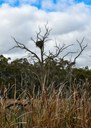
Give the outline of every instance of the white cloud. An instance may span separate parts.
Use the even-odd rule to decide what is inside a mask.
[[[46,48],[47,51],[53,47],[55,43],[55,39],[56,37],[57,42],[61,43],[60,44],[64,42],[64,43],[68,44],[75,43],[74,47],[73,47],[68,50],[77,51],[78,49],[76,39],[81,40],[82,40],[83,37],[85,37],[84,44],[88,43],[88,47],[87,48],[78,60],[77,63],[79,65],[89,65],[90,67],[90,59],[88,62],[88,57],[91,53],[90,51],[91,47],[91,23],[91,9],[86,6],[85,4],[81,3],[82,4],[78,4],[70,6],[69,8],[62,12],[61,11],[55,12],[48,12],[41,10],[39,10],[35,7],[30,6],[28,5],[24,5],[20,7],[10,7],[10,6],[6,4],[0,7],[0,54],[3,54],[7,56],[11,56],[12,58],[19,57],[17,56],[21,57],[25,55],[25,54],[26,53],[19,49],[15,49],[11,51],[7,51],[15,45],[15,43],[11,37],[12,36],[13,36],[19,41],[23,43],[35,51],[38,52],[38,51],[35,46],[34,48],[33,42],[30,41],[30,37],[35,37],[36,33],[34,32],[38,30],[38,26],[40,26],[44,27],[44,26],[48,20],[49,24],[49,26],[53,29],[51,33],[51,37],[50,38],[54,40],[54,41],[48,42],[47,41]]]

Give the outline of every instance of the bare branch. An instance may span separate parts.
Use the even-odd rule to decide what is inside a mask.
[[[14,37],[12,37],[16,44],[17,45],[12,48],[12,49],[17,48],[19,48],[27,51],[33,55],[34,55],[35,58],[38,59],[39,62],[41,62],[39,57],[38,57],[36,53],[35,53],[29,49],[22,43],[18,42]],[[11,49],[10,49],[10,50],[11,50]]]
[[[39,40],[40,41],[41,40],[40,36],[41,32],[41,28],[39,26],[39,32],[37,33],[36,31],[37,39],[36,37],[37,41]]]
[[[50,29],[47,27],[47,23],[45,26],[45,31],[46,31],[44,35],[42,37],[44,42],[45,41],[46,43],[46,38],[47,40],[52,29]]]
[[[39,26],[39,32],[36,32],[36,39],[35,41],[32,37],[31,39],[36,45],[38,47],[41,49],[43,49],[38,45],[41,41],[41,46],[44,47],[44,43],[50,40],[48,38],[50,33],[52,29],[49,29],[49,28],[46,23],[45,28],[45,33],[43,34],[41,34],[41,28]]]
[[[80,50],[76,57],[74,58],[74,62],[76,62],[76,59],[81,55],[84,50],[88,45],[89,44],[87,44],[83,46],[82,46],[84,39],[84,37],[80,43],[77,39],[78,45],[79,43]]]
[[[75,65],[77,58],[81,55],[84,50],[88,45],[89,44],[83,45],[85,46],[82,45],[84,40],[84,37],[80,43],[77,39],[76,41],[78,42],[80,49],[79,53],[78,53],[74,59],[69,65],[69,67],[68,65],[69,69],[74,65]]]
[[[36,42],[31,36],[31,40],[36,44]]]
[[[65,54],[62,58],[63,59],[70,54],[73,54],[77,52],[69,52]]]
[[[49,55],[53,58],[55,58],[59,56],[64,50],[73,45],[73,44],[65,46],[67,45],[63,44],[60,48],[60,44],[58,47],[57,43],[55,47],[56,47],[56,53],[54,54],[50,52]],[[69,54],[68,52],[67,54]],[[66,56],[66,55],[65,54],[65,56]]]

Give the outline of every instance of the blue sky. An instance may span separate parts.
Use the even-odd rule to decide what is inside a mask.
[[[64,4],[64,3],[69,5],[70,7],[71,4],[75,4],[83,2],[84,3],[88,5],[91,5],[91,0],[63,0],[65,1],[61,0],[0,0],[0,5],[2,5],[6,3],[9,4],[9,5],[14,7],[19,6],[23,4],[26,4],[34,6],[38,8],[39,9],[44,9],[42,7],[42,3],[45,2],[48,4],[48,3],[52,3],[52,5],[56,6],[58,4]],[[48,8],[47,9],[48,11]]]
[[[91,5],[91,0],[75,0],[78,2],[84,2],[86,4]]]

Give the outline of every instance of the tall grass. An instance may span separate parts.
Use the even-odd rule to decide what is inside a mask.
[[[28,99],[22,100],[24,99],[17,100],[19,99],[8,100],[10,99],[2,100],[0,103],[0,128],[91,128],[91,98],[87,96],[88,91],[87,93],[84,89],[84,93],[79,98],[79,95],[77,89],[74,89],[70,96],[66,98],[65,99],[62,95],[62,91],[58,90],[55,90],[53,87],[51,90],[51,93],[48,92],[50,91],[46,89],[42,91],[41,95],[35,95],[35,93],[34,92],[32,96],[30,95],[32,94],[28,93]]]

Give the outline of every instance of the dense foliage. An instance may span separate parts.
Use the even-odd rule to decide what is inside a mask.
[[[18,97],[22,92],[22,91],[26,89],[32,93],[32,90],[35,86],[35,92],[36,92],[40,89],[41,91],[41,67],[39,63],[37,62],[36,62],[33,64],[29,63],[29,61],[25,58],[17,59],[11,62],[9,62],[9,59],[11,58],[7,58],[2,55],[0,57],[0,87],[2,91],[5,86],[8,90],[8,97],[12,97],[16,85],[17,95]],[[72,72],[71,73],[68,69],[68,64],[70,63],[66,60],[59,60],[48,58],[47,58],[44,63],[43,66],[43,71],[44,71],[42,75],[45,74],[45,83],[46,87],[50,86],[54,86],[55,88],[56,89],[60,87],[61,85],[65,83],[65,84],[64,88],[68,89],[70,88],[70,84],[74,82],[75,80],[75,83],[79,83],[80,87],[82,88],[83,83],[87,81],[90,83],[91,81],[91,70],[86,67],[84,68],[72,68]]]

